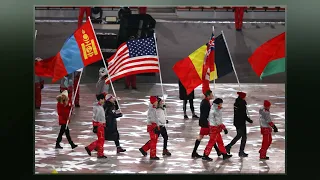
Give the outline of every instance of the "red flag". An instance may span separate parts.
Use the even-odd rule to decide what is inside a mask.
[[[35,62],[35,73],[37,76],[46,77],[52,78],[53,76],[53,71],[55,63],[55,56],[51,57],[47,59],[45,59],[38,61]]]
[[[214,30],[214,26],[213,29],[212,35],[210,40],[207,44],[207,47],[205,59],[203,66],[202,77],[202,91],[204,95],[206,92],[206,91],[210,90],[209,81],[210,83],[210,73],[214,71],[214,67],[215,49],[215,45],[214,40],[215,42]]]
[[[52,82],[54,82],[60,79],[65,76],[91,64],[103,59],[97,39],[93,28],[90,19],[87,21],[70,36],[65,42],[62,48],[55,57],[50,58],[51,60],[46,61],[42,63],[41,62],[36,66],[37,70],[36,73],[43,74],[53,77]]]

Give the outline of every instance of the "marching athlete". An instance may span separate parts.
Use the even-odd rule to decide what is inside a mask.
[[[248,154],[244,152],[245,147],[247,138],[246,122],[253,123],[253,121],[248,117],[247,112],[247,103],[245,99],[246,97],[246,93],[242,92],[237,92],[238,96],[239,97],[235,100],[234,107],[234,123],[233,123],[236,128],[237,134],[234,138],[226,147],[227,152],[230,154],[230,151],[233,145],[241,138],[241,141],[239,153],[238,152],[239,157],[246,157],[249,155]]]
[[[59,118],[60,131],[56,141],[56,145],[55,148],[58,149],[63,149],[60,145],[61,140],[62,142],[62,135],[65,133],[66,136],[68,141],[71,146],[72,149],[76,148],[78,146],[73,143],[73,142],[70,135],[69,129],[68,127],[66,128],[68,120],[69,120],[70,116],[70,111],[72,107],[72,105],[68,97],[68,91],[66,90],[64,90],[60,95],[56,97],[57,101],[57,111]]]
[[[159,132],[163,138],[163,155],[170,156],[171,156],[171,154],[168,150],[167,148],[168,136],[167,131],[165,125],[166,124],[168,124],[168,120],[166,119],[165,110],[166,107],[161,98],[158,97],[158,104],[156,110],[156,116],[158,120],[160,129],[160,132]]]
[[[278,129],[274,124],[271,119],[270,114],[270,110],[271,104],[269,101],[265,100],[264,103],[264,107],[259,110],[260,118],[260,124],[261,132],[262,136],[263,136],[261,149],[259,151],[260,155],[260,159],[268,160],[269,158],[270,157],[266,156],[268,148],[269,148],[272,142],[272,135],[271,133],[273,128],[274,132],[278,132]]]
[[[209,123],[208,119],[211,106],[210,100],[213,99],[213,95],[211,90],[207,90],[205,93],[205,98],[201,101],[200,106],[200,116],[199,120],[200,132],[198,138],[196,139],[194,148],[192,154],[191,158],[201,158],[202,156],[197,153],[197,149],[200,144],[200,143],[204,136],[209,135]],[[216,144],[214,144],[214,147],[216,151],[218,156],[222,155],[221,154]]]
[[[156,109],[158,104],[157,97],[158,96],[150,96],[150,103],[148,111],[147,120],[147,132],[148,132],[150,136],[150,140],[142,147],[138,150],[142,153],[143,156],[147,156],[147,152],[150,148],[150,159],[153,160],[159,160],[160,158],[156,156],[156,149],[159,133],[160,135],[160,129],[158,119],[156,116]]]
[[[117,127],[117,118],[124,116],[121,114],[123,113],[116,113],[116,112],[119,108],[117,104],[116,103],[115,99],[111,94],[107,94],[105,98],[106,101],[105,102],[103,106],[105,110],[106,127],[105,130],[105,140],[109,140],[114,141],[117,149],[117,153],[125,152],[126,150],[121,147],[120,144],[119,139],[120,141],[120,136]]]
[[[99,102],[94,103],[93,110],[93,132],[97,134],[98,139],[90,144],[90,145],[85,147],[85,149],[90,156],[91,156],[91,152],[92,150],[97,149],[98,152],[97,155],[98,158],[107,158],[104,154],[104,144],[105,138],[104,134],[105,128],[105,112],[103,106],[103,105],[105,101],[105,96],[104,94],[100,94],[98,95],[97,96],[97,101]]]
[[[210,131],[209,134],[210,138],[208,143],[204,151],[203,160],[212,161],[212,158],[208,157],[211,151],[214,144],[217,143],[224,160],[228,159],[233,156],[229,154],[228,155],[224,145],[221,135],[222,129],[226,135],[227,133],[228,135],[228,131],[222,121],[222,112],[221,112],[223,100],[220,98],[216,98],[213,102],[210,112],[208,120],[209,120],[209,127]]]

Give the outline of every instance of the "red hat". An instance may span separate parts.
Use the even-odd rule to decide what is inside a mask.
[[[271,105],[270,101],[266,100],[264,100],[264,107],[270,107]]]
[[[158,98],[157,100],[157,96],[150,96],[150,103],[152,104],[156,102],[157,102]]]
[[[242,92],[237,92],[237,94],[238,94],[241,99],[242,97],[242,99],[246,97],[246,93]]]

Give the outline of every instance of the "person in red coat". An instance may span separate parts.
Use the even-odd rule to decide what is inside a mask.
[[[137,89],[136,84],[136,75],[129,75],[125,77],[125,89],[129,89],[131,85],[132,89],[134,89],[136,90]]]
[[[82,24],[84,15],[86,12],[86,20],[88,20],[88,19],[91,15],[91,7],[80,7],[79,11],[78,22],[78,28],[80,28]]]
[[[268,148],[269,148],[272,142],[272,133],[271,135],[272,130],[272,128],[274,132],[278,132],[278,129],[272,121],[270,115],[270,110],[271,104],[269,101],[265,100],[264,103],[264,107],[259,110],[260,118],[260,124],[261,132],[262,136],[263,136],[261,149],[259,151],[260,155],[260,159],[264,160],[268,160],[269,158],[270,157],[266,156]]]
[[[65,90],[56,98],[57,100],[57,111],[59,118],[60,131],[56,141],[56,145],[55,148],[58,149],[63,149],[60,145],[61,140],[62,142],[62,135],[65,133],[66,136],[68,141],[71,146],[72,149],[76,148],[78,146],[73,143],[73,142],[70,135],[69,129],[67,126],[68,121],[70,117],[69,114],[72,107],[72,106],[68,97],[68,92],[69,91]]]

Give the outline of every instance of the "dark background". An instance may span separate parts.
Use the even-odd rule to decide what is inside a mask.
[[[216,36],[220,34],[223,29],[239,79],[240,83],[286,83],[286,73],[277,74],[265,78],[261,81],[259,77],[254,72],[247,60],[251,56],[255,49],[268,40],[284,32],[286,28],[284,24],[243,24],[243,31],[239,32],[235,31],[235,24],[215,24],[193,23],[181,23],[159,22],[156,25],[156,31],[158,42],[158,46],[163,83],[176,83],[178,79],[172,69],[173,65],[178,61],[186,57],[209,40],[212,30],[212,26],[215,26],[215,32]],[[37,31],[37,37],[35,45],[35,55],[43,58],[47,58],[56,54],[61,48],[66,39],[78,28],[76,23],[46,23],[36,23],[35,28]],[[85,68],[81,83],[92,83],[97,81],[99,68],[103,65],[101,61]],[[138,76],[137,81],[141,83],[150,83],[159,82],[158,74],[155,76]],[[231,73],[217,80],[216,83],[237,83],[234,73]]]

